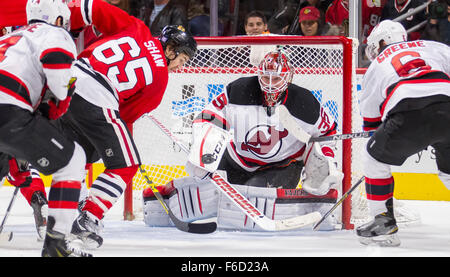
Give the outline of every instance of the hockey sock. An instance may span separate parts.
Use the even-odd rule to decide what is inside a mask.
[[[66,234],[70,233],[72,226],[73,221],[76,216],[80,189],[81,183],[78,181],[59,181],[52,184],[49,194],[48,204],[49,210],[49,216],[52,216],[55,220],[55,224],[53,230]]]
[[[388,201],[392,200],[393,196],[394,184],[394,180],[392,176],[388,178],[376,179],[366,177],[365,180],[366,192],[371,215],[374,216],[380,214],[384,212],[393,212],[390,208],[389,210],[387,206],[392,207],[392,205],[388,205]]]
[[[129,167],[118,169],[107,169],[101,174],[97,178],[93,183],[89,192],[89,196],[83,209],[83,211],[88,211],[99,219],[103,218],[105,213],[110,210],[126,189],[126,186],[131,183],[133,176],[136,174],[138,166]]]

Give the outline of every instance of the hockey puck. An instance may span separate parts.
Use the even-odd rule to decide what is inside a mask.
[[[216,161],[217,157],[213,154],[203,154],[201,157],[201,161],[205,164],[210,164]]]

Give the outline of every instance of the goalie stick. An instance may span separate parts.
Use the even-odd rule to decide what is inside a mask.
[[[346,134],[339,134],[327,136],[319,137],[313,137],[302,129],[297,123],[294,118],[287,109],[284,105],[280,105],[275,109],[279,115],[279,119],[282,124],[286,128],[299,140],[307,144],[313,142],[340,140],[359,138],[365,138],[369,137],[373,135],[374,131],[363,132],[359,132]]]
[[[215,222],[197,223],[190,223],[179,220],[173,213],[166,203],[164,201],[163,197],[148,176],[146,171],[142,168],[142,165],[138,167],[141,173],[144,177],[146,181],[150,186],[154,194],[174,224],[176,228],[182,231],[188,232],[190,233],[205,234],[214,232],[217,228],[217,224]]]
[[[355,189],[363,182],[364,178],[364,176],[360,178],[357,183],[350,188],[347,192],[343,194],[341,198],[336,202],[330,210],[326,212],[318,222],[313,226],[313,230],[318,230],[319,227],[322,222],[339,206]]]
[[[245,214],[264,230],[269,231],[279,231],[296,229],[315,223],[321,218],[321,214],[318,212],[314,212],[300,216],[281,220],[274,220],[270,219],[262,213],[245,197],[226,180],[222,176],[215,172],[213,172],[207,176],[218,189],[223,193]],[[173,135],[171,131],[167,129],[164,125],[151,114],[146,114],[156,126],[186,153],[189,153],[188,148]]]

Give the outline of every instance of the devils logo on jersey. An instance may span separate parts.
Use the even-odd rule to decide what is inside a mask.
[[[275,126],[263,125],[258,125],[248,131],[245,137],[245,141],[241,145],[241,150],[248,151],[260,158],[267,159],[271,158],[278,154],[282,146],[282,139],[288,135],[288,132],[285,128],[281,131],[276,129]]]

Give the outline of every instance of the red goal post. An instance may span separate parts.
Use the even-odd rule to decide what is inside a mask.
[[[361,122],[357,108],[355,55],[357,48],[357,41],[344,37],[324,36],[318,37],[282,36],[271,36],[233,37],[196,37],[199,49],[194,58],[187,63],[181,70],[170,74],[167,89],[162,103],[152,114],[189,145],[190,139],[190,124],[195,114],[215,96],[222,92],[228,83],[240,77],[255,75],[257,63],[267,51],[281,49],[289,58],[295,69],[293,82],[312,91],[321,103],[328,109],[338,122],[338,133],[347,133],[361,131]],[[162,186],[172,179],[188,175],[184,171],[185,156],[159,132],[155,126],[144,116],[133,125],[133,134],[144,166],[155,183]],[[338,163],[344,175],[341,193],[347,191],[361,174],[355,170],[355,160],[359,159],[352,148],[352,139],[338,142]],[[134,178],[132,187],[127,188],[125,195],[124,215],[126,220],[140,216],[142,190],[147,186],[138,173]],[[352,229],[352,206],[350,197],[342,204],[342,225],[344,229]]]

